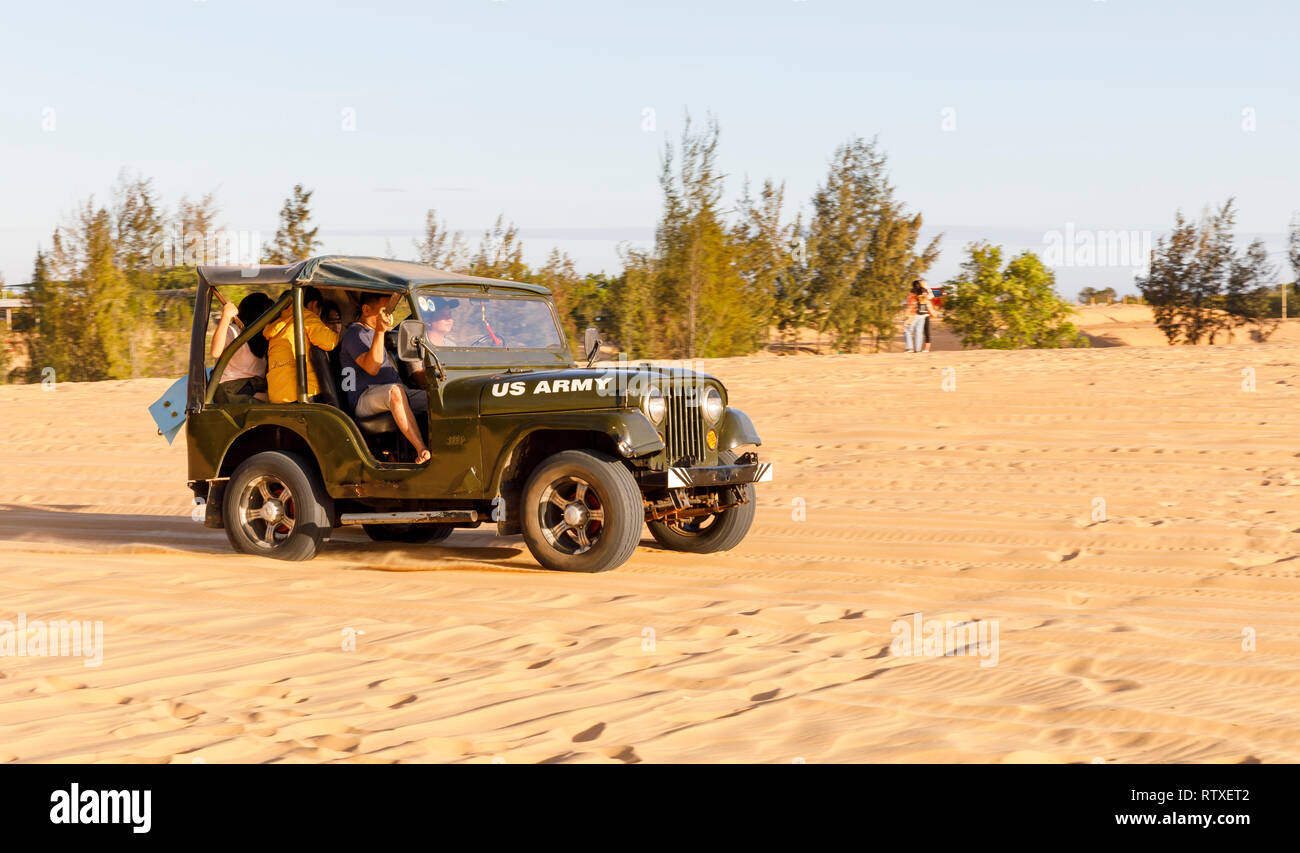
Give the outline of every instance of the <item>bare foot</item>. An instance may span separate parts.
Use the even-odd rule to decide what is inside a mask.
[[[427,448],[418,450],[416,456],[415,464],[424,464],[431,460],[431,452]]]

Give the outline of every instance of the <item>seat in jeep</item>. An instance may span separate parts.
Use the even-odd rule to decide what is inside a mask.
[[[315,400],[338,408],[351,417],[364,435],[379,435],[398,431],[397,425],[391,413],[385,411],[368,418],[358,418],[347,402],[347,398],[341,391],[340,381],[341,371],[339,363],[338,349],[326,352],[312,345],[310,352],[313,368],[318,378],[319,392]]]

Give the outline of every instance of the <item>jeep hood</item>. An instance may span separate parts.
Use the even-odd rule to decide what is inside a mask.
[[[633,366],[580,368],[489,374],[460,380],[451,384],[472,383],[477,386],[479,409],[483,415],[621,408],[636,404],[650,384],[667,385],[678,382],[696,382],[712,384],[722,389],[721,383],[711,376],[686,369]]]

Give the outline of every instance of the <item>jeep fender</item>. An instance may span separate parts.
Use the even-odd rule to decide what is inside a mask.
[[[751,420],[744,412],[737,409],[727,408],[718,431],[720,451],[732,450],[736,447],[749,444],[761,446],[761,441]]]
[[[577,432],[598,433],[607,437],[618,455],[628,458],[655,454],[664,450],[664,444],[651,422],[638,410],[589,411],[546,414],[544,423],[538,423],[536,416],[522,419],[514,415],[483,418],[484,432],[506,433],[497,456],[497,463],[491,479],[491,491],[499,497],[494,499],[494,515],[500,536],[520,533],[518,507],[510,507],[497,515],[497,499],[511,499],[502,492],[507,471],[517,465],[521,445],[532,436],[549,432]],[[501,430],[505,423],[510,423],[509,431]]]
[[[491,480],[493,490],[499,489],[503,472],[525,438],[540,431],[578,431],[603,433],[611,438],[613,444],[625,458],[633,458],[661,452],[665,446],[654,426],[639,410],[608,410],[559,413],[547,413],[543,423],[536,416],[525,418],[515,415],[483,418],[483,425],[490,430],[496,426],[492,421],[516,420],[502,444]]]

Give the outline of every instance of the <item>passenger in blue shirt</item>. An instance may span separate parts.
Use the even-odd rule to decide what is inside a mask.
[[[399,430],[415,448],[417,465],[427,463],[432,457],[423,440],[415,413],[429,410],[426,390],[406,387],[384,346],[384,334],[395,325],[387,307],[390,294],[367,292],[361,294],[361,318],[345,329],[340,346],[340,356],[346,394],[357,418],[368,418],[387,410],[392,414]]]

